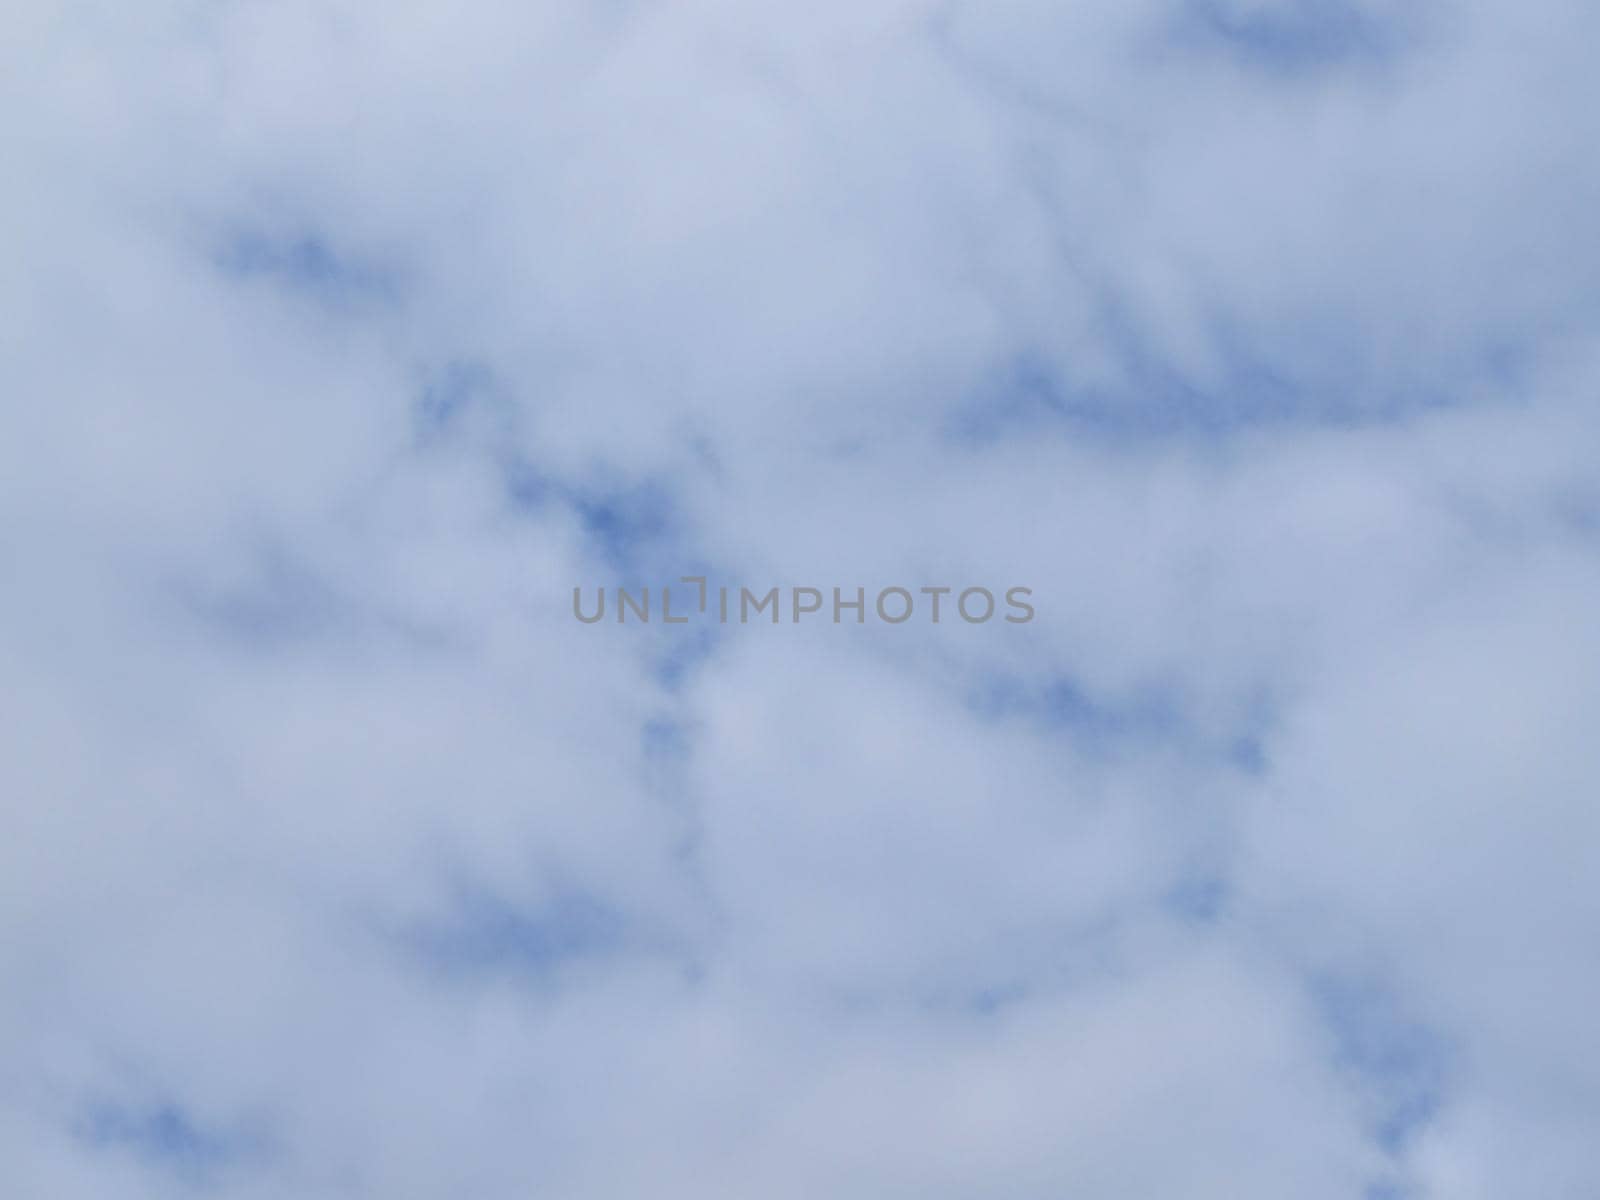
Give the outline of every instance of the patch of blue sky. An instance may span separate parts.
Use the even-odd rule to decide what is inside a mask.
[[[413,923],[400,934],[400,942],[409,959],[449,980],[500,974],[536,979],[546,978],[568,964],[614,953],[630,944],[628,922],[602,898],[574,887],[555,888],[538,906],[522,906],[485,889],[464,884],[455,888],[447,911],[439,917]]]
[[[1218,435],[1243,427],[1304,418],[1304,397],[1286,377],[1263,362],[1222,346],[1225,367],[1219,380],[1202,385],[1153,350],[1134,318],[1116,305],[1107,304],[1098,323],[1104,345],[1116,356],[1119,379],[1090,385],[1071,381],[1043,354],[1026,348],[997,363],[977,389],[950,412],[945,431],[953,441],[978,448],[1008,436],[1054,426],[1107,442]]]
[[[1200,315],[1207,352],[1204,371],[1183,365],[1167,352],[1136,307],[1107,283],[1097,289],[1094,324],[1098,343],[1114,362],[1114,373],[1091,382],[1079,380],[1041,348],[1024,345],[997,359],[974,387],[946,411],[942,431],[954,443],[978,449],[1007,437],[1059,428],[1079,438],[1108,444],[1170,440],[1220,439],[1236,433],[1276,428],[1353,428],[1389,422],[1469,402],[1470,397],[1514,391],[1527,382],[1541,331],[1505,325],[1461,344],[1448,358],[1384,363],[1373,348],[1371,310],[1345,311],[1335,306],[1305,313],[1299,320],[1260,327],[1214,305]]]
[[[1046,730],[1064,731],[1082,739],[1086,746],[1111,751],[1131,744],[1158,741],[1180,745],[1192,743],[1194,736],[1175,691],[1154,688],[1135,695],[1115,698],[1095,695],[1065,676],[1040,683],[996,672],[977,681],[966,694],[969,708],[978,716],[994,720],[1026,720]]]
[[[629,477],[607,469],[597,469],[580,479],[567,478],[526,457],[509,456],[502,464],[502,482],[508,501],[516,508],[535,512],[553,505],[564,505],[575,517],[591,557],[611,573],[604,581],[607,586],[650,586],[665,569],[670,580],[688,572],[687,527],[672,488],[662,479]]]
[[[692,617],[690,623],[669,629],[656,650],[653,665],[653,672],[658,682],[670,692],[678,690],[691,679],[695,669],[709,659],[724,639],[720,626],[704,623],[705,618]],[[675,614],[678,608],[680,591],[673,589]],[[684,589],[692,603],[693,585],[685,585]]]
[[[1181,687],[1155,684],[1120,695],[1099,694],[1067,676],[1033,679],[994,671],[969,683],[964,699],[970,711],[983,720],[1023,722],[1041,735],[1067,737],[1077,750],[1093,758],[1110,761],[1130,755],[1158,753],[1202,767],[1233,772],[1243,776],[1261,776],[1266,770],[1275,710],[1266,700],[1247,706],[1221,727],[1198,719],[1187,708]]]
[[[1182,6],[1173,31],[1174,40],[1185,49],[1219,51],[1244,64],[1289,75],[1303,75],[1320,68],[1358,63],[1387,63],[1404,49],[1407,27],[1398,20],[1380,18],[1364,6],[1347,0],[1301,0],[1271,5],[1248,5],[1219,0],[1191,0]]]
[[[1163,909],[1183,922],[1199,925],[1215,922],[1226,913],[1231,894],[1230,883],[1219,870],[1197,867],[1184,873],[1179,879],[1162,897]]]
[[[414,409],[414,420],[418,437],[425,441],[437,436],[459,423],[460,418],[470,409],[481,404],[494,393],[494,375],[486,363],[468,358],[457,358],[428,373],[419,389]]]
[[[242,1162],[259,1160],[266,1150],[262,1138],[207,1128],[182,1105],[169,1101],[140,1104],[100,1100],[86,1106],[74,1130],[79,1140],[99,1151],[129,1154],[149,1168],[163,1171],[192,1186],[204,1186],[221,1170]]]
[[[328,307],[344,309],[393,303],[400,295],[400,273],[393,265],[383,264],[340,247],[315,229],[305,228],[275,231],[260,227],[235,227],[220,239],[213,252],[214,264],[224,274],[246,281],[265,280],[310,298]]]
[[[211,586],[183,583],[178,586],[183,605],[203,624],[240,643],[271,647],[324,634],[340,627],[349,627],[354,619],[350,604],[304,560],[281,545],[262,541],[252,548],[247,570],[243,577],[225,584]]]
[[[604,562],[616,569],[648,568],[651,560],[658,557],[663,546],[673,542],[682,531],[676,502],[670,490],[660,483],[647,481],[575,486],[568,490],[567,497],[578,517],[591,546]]]
[[[680,687],[721,642],[725,632],[714,622],[715,599],[708,599],[707,614],[698,612],[699,587],[682,581],[684,576],[706,576],[708,598],[717,596],[716,570],[700,556],[673,491],[662,480],[646,480],[630,482],[611,481],[555,488],[577,515],[591,552],[612,577],[591,581],[590,588],[606,587],[611,603],[616,605],[616,587],[627,589],[637,602],[649,588],[652,635],[644,644],[654,681],[670,690]],[[666,624],[663,615],[663,589],[671,589],[674,616],[688,616],[687,623]]]
[[[1312,993],[1316,1008],[1332,1037],[1339,1066],[1359,1078],[1378,1099],[1369,1132],[1382,1149],[1398,1160],[1443,1105],[1451,1064],[1450,1049],[1445,1039],[1406,1013],[1394,994],[1370,981],[1323,977],[1312,982]]]

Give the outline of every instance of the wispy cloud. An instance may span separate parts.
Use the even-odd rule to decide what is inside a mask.
[[[268,6],[39,4],[8,17],[0,80],[9,185],[0,196],[0,562],[0,1193],[34,1196],[687,1196],[1476,1197],[1577,1195],[1591,1184],[1600,1059],[1588,1035],[1600,893],[1594,882],[1600,420],[1593,413],[1600,247],[1593,7],[1573,0],[1152,0],[474,5],[469,10],[297,0]],[[686,574],[782,586],[1025,583],[1039,612],[1029,625],[580,626],[569,615],[573,586],[675,584]]]

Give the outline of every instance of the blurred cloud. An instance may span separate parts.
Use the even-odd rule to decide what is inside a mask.
[[[1600,12],[1575,0],[1176,0],[563,3],[25,4],[1,38],[0,336],[0,1191],[49,1197],[862,1196],[1504,1197],[1586,1195],[1600,1082],[1587,1002],[1600,985],[1596,851],[1600,460],[1595,46]],[[674,583],[686,573],[765,586],[1029,585],[1040,617],[1029,625],[581,626],[569,616],[572,587]]]

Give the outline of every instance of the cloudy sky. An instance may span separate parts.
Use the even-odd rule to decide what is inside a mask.
[[[482,1200],[746,1197],[863,1200],[1594,1200],[1600,1188],[1600,161],[1600,10],[1589,0],[388,0],[13,0],[0,24],[0,1193],[30,1200]],[[724,587],[1031,587],[1034,621],[578,623],[572,589],[662,587],[690,574]]]

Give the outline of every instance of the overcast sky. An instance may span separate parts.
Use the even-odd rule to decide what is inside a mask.
[[[21,1200],[607,1200],[638,1197],[887,1200],[1594,1200],[1600,1190],[1600,236],[1600,9],[1590,0],[81,0],[12,0],[0,26],[0,1193]],[[572,589],[659,588],[693,574],[720,586],[867,589],[867,621],[578,623]],[[1031,588],[1034,621],[877,620],[879,588]]]

